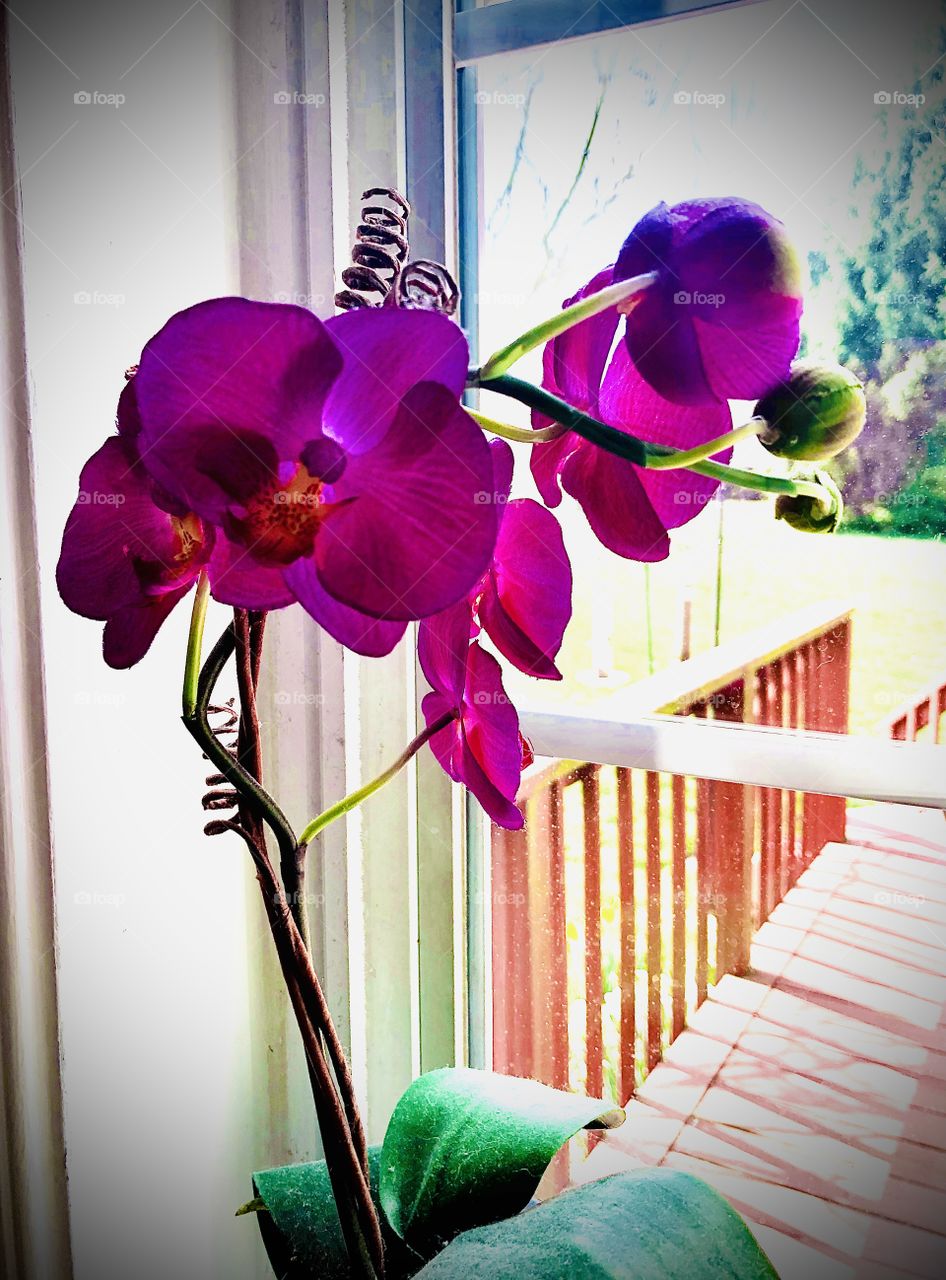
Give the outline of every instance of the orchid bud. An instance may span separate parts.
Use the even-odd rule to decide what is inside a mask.
[[[840,366],[797,363],[786,380],[780,383],[757,403],[755,415],[764,419],[766,424],[758,438],[767,450],[777,456],[802,461],[823,461],[835,456],[855,440],[863,428],[866,417],[866,399],[862,383],[850,371]]]
[[[843,513],[843,502],[840,491],[835,483],[825,471],[818,471],[806,479],[821,486],[824,491],[823,498],[804,493],[789,495],[781,495],[775,500],[775,518],[784,520],[794,529],[805,532],[820,533],[834,533],[839,524]]]

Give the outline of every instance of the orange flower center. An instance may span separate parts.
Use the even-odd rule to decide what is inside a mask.
[[[257,492],[245,505],[246,514],[236,522],[241,538],[255,558],[280,564],[287,564],[311,553],[318,526],[324,513],[322,499],[323,482],[300,464],[287,482],[276,481]]]
[[[174,564],[180,567],[178,572],[183,573],[189,569],[192,563],[201,553],[205,540],[202,522],[196,514],[191,512],[182,517],[171,516],[170,521],[173,533],[177,540],[178,549],[174,557]]]

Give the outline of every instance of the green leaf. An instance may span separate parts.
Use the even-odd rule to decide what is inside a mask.
[[[665,1169],[651,1169],[618,1174],[565,1193],[516,1217],[462,1234],[418,1273],[416,1280],[560,1280],[721,1280],[778,1280],[777,1274],[743,1220],[710,1186],[689,1174]]]
[[[565,1093],[532,1081],[470,1069],[446,1068],[423,1075],[402,1094],[389,1124],[382,1148],[380,1198],[385,1215],[393,1230],[426,1258],[459,1232],[519,1213],[528,1203],[547,1166],[561,1145],[584,1127],[609,1128],[624,1121],[624,1112],[605,1102]]]
[[[257,1198],[239,1212],[256,1210],[259,1228],[274,1274],[282,1280],[348,1280],[351,1274],[345,1245],[325,1161],[292,1165],[255,1173],[252,1179]],[[381,1216],[387,1261],[386,1280],[400,1280],[413,1274],[423,1261],[386,1227]],[[374,1200],[378,1206],[378,1181],[381,1147],[369,1148],[369,1179]]]

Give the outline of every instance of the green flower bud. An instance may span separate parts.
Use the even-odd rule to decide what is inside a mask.
[[[816,471],[812,476],[803,478],[821,486],[824,492],[821,498],[807,494],[787,495],[778,496],[775,503],[775,518],[784,520],[793,528],[803,532],[822,533],[834,533],[839,524],[843,513],[843,501],[838,487],[828,474],[823,471]]]
[[[863,429],[866,417],[866,399],[862,383],[850,371],[840,366],[796,363],[788,378],[763,397],[756,406],[755,415],[764,419],[767,424],[758,437],[763,446],[776,456],[802,461],[823,461],[836,455],[853,442]]]

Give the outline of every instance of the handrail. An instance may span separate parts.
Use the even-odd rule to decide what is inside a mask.
[[[946,671],[943,671],[919,693],[913,695],[902,703],[883,723],[888,733],[894,739],[911,741],[915,740],[918,732],[929,726],[933,743],[939,743],[941,738],[941,718],[946,712]]]
[[[521,711],[521,725],[537,756],[554,758],[556,763],[526,775],[523,795],[531,793],[577,767],[576,761],[633,768],[743,784],[789,789],[793,791],[946,809],[946,747],[878,739],[859,738],[739,723],[657,715],[631,721],[571,716],[537,710]]]

